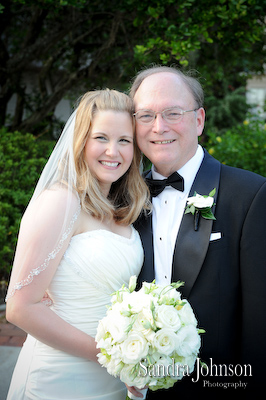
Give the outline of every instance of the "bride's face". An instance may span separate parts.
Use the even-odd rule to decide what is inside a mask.
[[[133,128],[131,116],[126,112],[118,112],[109,110],[107,111],[98,111],[94,117],[89,136],[85,146],[85,158],[91,172],[99,181],[104,193],[108,195],[112,183],[118,180],[130,167],[133,157]]]

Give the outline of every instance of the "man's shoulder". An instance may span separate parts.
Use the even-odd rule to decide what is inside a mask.
[[[221,164],[221,178],[225,179],[229,179],[238,182],[239,184],[242,183],[246,185],[247,186],[261,186],[266,183],[266,177],[263,176],[248,170],[243,169]]]
[[[219,162],[221,166],[221,179],[222,181],[226,181],[235,182],[239,184],[244,184],[247,186],[261,186],[266,183],[266,177],[263,176],[248,170],[227,165],[222,163],[218,160],[214,158],[205,150],[205,160],[208,160],[208,162]]]

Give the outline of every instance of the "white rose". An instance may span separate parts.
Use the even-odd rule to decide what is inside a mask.
[[[175,288],[171,288],[171,290],[169,287],[162,291],[162,289],[156,293],[160,294],[160,303],[163,304],[171,304],[181,299],[181,294]]]
[[[120,313],[121,315],[121,311],[125,310],[124,309],[124,307],[123,307],[121,302],[117,302],[112,305],[112,308],[107,311],[107,315],[116,313],[118,314]]]
[[[197,354],[194,354],[184,358],[182,364],[183,366],[187,366],[188,368],[187,367],[189,374],[192,374],[193,371],[195,366],[195,362],[197,357]],[[181,371],[181,368],[180,369]],[[185,369],[184,370],[185,372]]]
[[[105,349],[108,354],[110,354],[110,352],[112,348],[112,339],[113,338],[109,337],[105,339],[103,339],[103,338],[99,340],[96,347],[101,349]]]
[[[187,200],[187,204],[189,205],[193,205],[198,208],[201,208],[212,207],[214,200],[214,198],[209,196],[207,197],[201,196],[203,195],[195,194],[197,195],[188,198]]]
[[[161,389],[162,388],[166,389],[173,386],[174,384],[178,379],[178,377],[174,376],[175,374],[175,369],[173,372],[173,362],[171,358],[169,357],[161,357],[158,361],[158,362],[154,364],[154,368],[153,369],[156,375],[155,376],[153,380],[149,383],[149,387],[153,390]]]
[[[121,361],[122,360],[119,360],[111,358],[110,362],[107,364],[106,369],[107,367],[107,372],[111,375],[115,377],[118,377],[124,365]]]
[[[112,360],[116,360],[116,362],[118,362],[122,361],[122,351],[121,346],[120,344],[116,345],[113,345],[113,343],[110,349],[106,349],[109,355],[111,356]]]
[[[146,290],[150,290],[153,285],[153,283],[144,281],[142,284],[142,286],[140,290],[138,291],[141,292],[143,291],[144,293]]]
[[[103,353],[98,353],[97,355],[98,361],[100,364],[106,367],[107,367],[107,366],[110,361],[111,360],[107,358],[106,355],[102,354]]]
[[[153,345],[160,354],[166,355],[170,355],[175,349],[177,345],[177,336],[173,330],[167,328],[163,328],[156,332]]]
[[[114,341],[115,342],[119,342],[123,341],[126,337],[126,330],[130,322],[130,318],[121,315],[121,313],[117,310],[113,310],[108,312],[106,317],[102,320],[104,325],[105,331],[110,333]]]
[[[195,317],[194,313],[190,304],[185,300],[184,299],[185,305],[182,306],[182,307],[178,312],[181,320],[184,325],[188,325],[191,324],[195,326],[197,325],[197,321]]]
[[[130,365],[125,365],[120,372],[120,377],[119,375],[120,380],[130,386],[134,386],[140,389],[144,388],[144,387],[148,382],[150,378],[148,374],[149,373],[145,374],[145,370],[140,369],[140,373],[136,373],[132,371],[134,371],[134,364],[128,364]]]
[[[150,309],[153,298],[150,294],[145,294],[144,292],[138,291],[140,292],[133,292],[128,295],[121,304],[124,311],[128,311],[130,309],[132,313],[139,313],[141,312],[143,308],[148,308]]]
[[[180,356],[187,357],[191,355],[192,354],[197,354],[199,350],[201,342],[200,337],[195,326],[193,325],[189,325],[184,327],[183,327],[178,331],[176,335],[177,337],[177,344],[176,351]]]
[[[152,328],[154,324],[153,317],[152,313],[150,309],[144,308],[141,313],[138,314],[135,322],[133,326],[133,330],[136,331],[141,332],[148,341],[151,342],[153,341],[155,333]]]
[[[157,308],[156,323],[156,325],[160,328],[170,328],[176,331],[181,327],[181,322],[180,320],[178,311],[172,306],[163,304]]]
[[[159,375],[160,378],[165,377],[169,374],[169,376],[172,372],[172,367],[171,369],[172,363],[172,359],[168,356],[161,356],[158,361],[154,363],[154,371],[156,371],[156,375]]]
[[[123,362],[127,364],[134,364],[138,363],[141,359],[141,358],[145,358],[148,353],[149,349],[149,345],[147,341],[143,335],[139,332],[133,331],[133,332],[129,334],[125,341],[121,344],[122,358]]]

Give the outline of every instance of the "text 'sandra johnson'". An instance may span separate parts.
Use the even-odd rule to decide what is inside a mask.
[[[214,364],[212,358],[210,358],[209,366],[206,364],[202,365],[199,358],[197,358],[195,367],[196,375],[191,381],[195,383],[198,382],[201,376],[206,377],[208,376],[213,377],[231,377],[235,376],[240,377],[245,377],[252,376],[252,368],[250,364],[243,364],[245,365],[237,364],[235,365],[231,364],[227,365],[223,364]],[[141,360],[140,365],[139,375],[144,376],[148,375],[153,377],[157,377],[168,376],[172,377],[189,376],[190,374],[188,365],[175,364],[173,357],[172,359],[172,363],[168,365],[156,364],[149,365],[148,368]],[[143,361],[146,362],[146,359]]]

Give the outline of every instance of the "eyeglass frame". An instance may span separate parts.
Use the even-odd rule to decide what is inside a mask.
[[[169,107],[171,108],[164,109],[164,110],[160,112],[156,112],[149,109],[144,109],[136,111],[138,112],[133,113],[133,115],[135,118],[136,122],[137,122],[142,125],[152,125],[154,122],[157,116],[157,114],[161,114],[163,119],[168,123],[171,124],[173,124],[177,122],[182,118],[185,113],[190,112],[194,112],[198,111],[201,107],[196,108],[191,110],[183,110],[178,107]],[[154,114],[153,118],[154,119],[150,122],[144,123],[146,122],[139,122],[141,121],[137,119],[136,116],[139,112],[145,112],[143,111],[148,111]],[[176,109],[180,110],[180,116],[175,120],[171,122],[171,121],[166,120],[164,115],[165,111],[172,110],[174,109]]]

